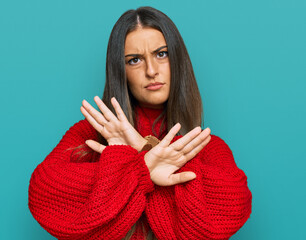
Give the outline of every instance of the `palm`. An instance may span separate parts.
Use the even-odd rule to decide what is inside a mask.
[[[118,125],[114,128],[111,129],[114,131],[109,132],[109,145],[115,145],[113,144],[123,143],[127,145],[129,145],[136,149],[139,148],[138,140],[143,137],[133,128],[133,126],[126,120],[119,123],[122,123]]]
[[[192,172],[174,173],[184,165],[203,149],[210,140],[210,129],[206,129],[202,131],[200,127],[197,127],[175,142],[170,144],[172,140],[180,128],[179,123],[173,127],[161,142],[156,146],[146,153],[145,158],[146,163],[150,171],[151,178],[154,183],[160,186],[168,186],[189,181],[195,178],[197,176]]]
[[[117,115],[117,116],[112,113],[102,101],[99,97],[95,97],[94,99],[101,112],[98,111],[92,107],[89,103],[84,100],[81,109],[81,111],[90,124],[106,139],[109,145],[129,145],[133,147],[139,151],[145,143],[145,141],[142,137],[133,127],[128,121],[118,102],[113,97],[111,100],[113,106]],[[92,149],[101,153],[105,147],[102,145],[92,140],[86,142]]]

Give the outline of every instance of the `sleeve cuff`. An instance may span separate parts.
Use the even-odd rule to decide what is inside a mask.
[[[138,178],[139,177],[140,188],[144,190],[145,194],[150,192],[154,191],[155,187],[155,186],[151,179],[149,170],[145,163],[144,159],[144,155],[148,152],[147,151],[143,151],[139,153],[137,157],[137,164],[136,162],[137,173],[139,174]]]
[[[139,188],[146,194],[153,191],[155,187],[150,177],[150,173],[148,168],[145,163],[144,156],[148,151],[143,151],[138,154],[137,150],[128,145],[113,145],[111,146],[107,146],[102,153],[101,156],[107,158],[107,164],[119,167],[118,165],[122,164],[120,168],[131,168],[130,171],[122,171],[125,172],[133,173],[137,176]]]

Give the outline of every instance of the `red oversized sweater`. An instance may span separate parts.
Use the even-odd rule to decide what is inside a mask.
[[[240,229],[250,216],[252,195],[247,186],[247,178],[242,170],[237,168],[231,151],[224,141],[213,135],[210,142],[198,155],[178,171],[185,171],[189,170],[196,173],[196,179],[186,183],[168,187],[162,187],[154,185],[150,178],[149,172],[144,161],[144,152],[139,153],[134,148],[124,145],[107,146],[101,155],[97,155],[96,161],[90,162],[93,155],[89,154],[80,161],[74,159],[71,148],[84,144],[87,139],[97,139],[97,131],[85,120],[81,120],[69,129],[55,148],[35,170],[31,177],[29,189],[29,208],[35,219],[51,234],[60,239],[122,239],[140,217],[148,222],[155,236],[159,239],[227,239]],[[159,110],[146,109],[138,111],[138,120],[137,129],[142,136],[153,135],[151,127],[155,118],[160,114]],[[140,229],[136,229],[132,239],[144,239]],[[156,131],[160,125],[160,121],[156,126]]]

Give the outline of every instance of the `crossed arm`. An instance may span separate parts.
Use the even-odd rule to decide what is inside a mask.
[[[150,172],[151,179],[156,185],[163,186],[169,186],[186,182],[194,179],[197,175],[193,172],[189,171],[178,173],[174,173],[194,157],[207,145],[211,138],[209,128],[207,128],[202,131],[200,127],[195,128],[178,140],[171,144],[171,142],[178,132],[179,132],[181,125],[177,123],[162,140],[162,141],[145,154],[144,159],[147,166]],[[124,113],[116,99],[112,97],[111,102],[115,110],[116,115],[111,112],[99,97],[96,96],[94,99],[101,112],[98,111],[90,105],[87,101],[83,100],[81,110],[82,113],[88,121],[107,141],[109,145],[129,145],[139,151],[140,151],[147,141],[138,133],[128,121]],[[87,140],[86,143],[91,149],[100,153],[107,147],[93,140]]]
[[[200,127],[195,128],[176,141],[172,141],[180,128],[180,124],[176,124],[159,143],[144,155],[144,161],[150,173],[151,180],[158,186],[147,197],[146,211],[150,225],[160,239],[227,239],[240,229],[250,215],[252,195],[247,186],[247,179],[245,175],[236,165],[231,151],[224,141],[215,136],[211,137],[209,128],[202,131]],[[113,97],[111,101],[117,116],[108,109],[99,98],[95,96],[95,101],[102,113],[97,111],[83,100],[82,112],[91,125],[105,137],[109,144],[123,144],[130,145],[139,151],[146,142],[129,123],[118,103]],[[87,145],[98,152],[102,151],[106,147],[94,141],[87,141]],[[163,186],[172,186],[171,188]],[[168,231],[159,231],[161,229]]]
[[[241,227],[250,215],[251,209],[251,194],[247,186],[246,177],[242,171],[236,166],[230,150],[222,140],[215,136],[211,137],[209,128],[201,132],[199,127],[194,129],[176,141],[171,143],[180,127],[179,123],[173,127],[161,142],[149,151],[138,153],[146,142],[136,130],[129,123],[116,100],[112,99],[116,114],[112,113],[97,96],[94,101],[98,104],[101,114],[84,100],[81,110],[88,121],[82,120],[70,129],[56,147],[35,170],[31,178],[29,190],[29,207],[36,220],[50,233],[60,239],[122,239],[145,210],[146,211],[150,225],[160,239],[227,239]],[[71,151],[66,150],[85,142],[91,148],[101,154],[98,162],[90,163],[75,163],[70,161]],[[96,141],[96,131],[100,132],[107,141],[109,146],[105,147]],[[174,186],[169,188],[160,186]],[[152,182],[159,186],[153,186]],[[180,183],[191,181],[186,184]]]

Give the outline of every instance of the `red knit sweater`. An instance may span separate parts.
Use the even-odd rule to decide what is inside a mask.
[[[237,168],[231,151],[224,141],[213,135],[208,145],[193,159],[179,170],[196,172],[197,178],[189,182],[169,187],[162,187],[154,185],[144,161],[144,152],[139,153],[130,146],[122,145],[109,146],[97,157],[95,162],[90,162],[94,155],[88,154],[80,161],[73,157],[71,148],[77,147],[89,139],[97,139],[97,134],[94,128],[85,120],[81,120],[69,129],[55,148],[35,170],[31,177],[29,189],[29,207],[36,220],[51,234],[60,239],[122,239],[141,216],[143,220],[148,222],[151,229],[158,239],[227,239],[240,229],[251,213],[251,202],[252,196],[247,186],[247,179],[243,171]],[[157,110],[147,109],[138,112],[138,130],[142,136],[153,135],[151,128],[154,119],[161,113]],[[143,239],[142,231],[138,228],[131,239]],[[160,125],[160,121],[156,126],[156,131]]]

